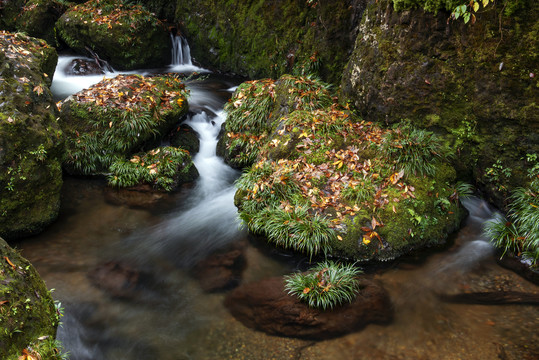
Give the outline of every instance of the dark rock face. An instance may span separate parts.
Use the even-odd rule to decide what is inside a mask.
[[[56,0],[29,0],[25,5],[17,18],[17,30],[26,33],[31,36],[43,39],[52,46],[56,46],[56,36],[54,27],[56,22],[67,9],[67,5]]]
[[[390,300],[386,291],[378,283],[365,279],[361,280],[361,290],[354,302],[336,308],[330,311],[324,311],[311,308],[297,299],[284,292],[284,282],[282,278],[278,277],[240,286],[231,292],[224,301],[226,306],[234,316],[246,326],[274,335],[321,340],[337,337],[351,332],[358,331],[370,323],[376,323],[385,324],[391,321],[393,314]]]
[[[57,217],[60,203],[60,191],[62,184],[62,174],[60,163],[64,149],[63,142],[63,135],[57,120],[57,111],[49,88],[57,59],[56,51],[43,41],[20,34],[0,32],[0,45],[3,50],[0,54],[0,130],[0,235],[9,240],[37,233]]]
[[[342,95],[357,107],[365,118],[391,123],[409,119],[416,125],[444,135],[449,145],[458,151],[454,163],[461,178],[474,179],[486,192],[487,199],[503,206],[504,189],[522,185],[526,180],[526,155],[539,152],[539,123],[537,99],[539,95],[537,83],[537,54],[529,49],[539,47],[537,20],[539,12],[539,3],[535,1],[523,1],[512,15],[500,15],[502,4],[488,7],[479,15],[474,25],[466,25],[461,21],[447,21],[449,14],[441,11],[436,15],[419,10],[394,11],[392,1],[372,1],[364,13],[354,51],[344,72],[341,85]],[[487,172],[499,159],[502,167],[512,169],[511,177]]]

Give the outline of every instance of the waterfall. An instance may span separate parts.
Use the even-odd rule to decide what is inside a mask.
[[[172,60],[171,64],[174,66],[181,65],[192,65],[191,57],[190,53],[190,49],[186,39],[180,35],[174,35],[171,33],[170,35],[172,43]]]

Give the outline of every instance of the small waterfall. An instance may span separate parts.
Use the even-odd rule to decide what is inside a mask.
[[[191,57],[190,53],[190,49],[186,39],[180,35],[174,35],[171,33],[170,35],[172,43],[172,60],[171,64],[174,66],[181,65],[192,65]]]

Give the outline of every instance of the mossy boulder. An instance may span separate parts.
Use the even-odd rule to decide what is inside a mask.
[[[119,75],[113,78],[103,80],[97,84],[68,98],[61,103],[60,121],[65,133],[67,152],[63,167],[70,173],[86,175],[108,173],[113,162],[130,158],[133,154],[159,145],[160,139],[178,123],[188,110],[185,85],[175,76],[144,77],[139,75]]]
[[[108,0],[91,0],[83,4],[72,7],[62,15],[56,25],[57,31],[61,39],[71,48],[82,53],[87,52],[87,47],[97,54],[103,59],[109,61],[110,65],[119,69],[127,70],[148,67],[160,67],[170,63],[170,40],[169,35],[163,23],[153,14],[149,12],[139,5],[128,5],[120,1]]]
[[[317,72],[330,82],[337,83],[355,39],[355,30],[363,8],[363,1],[346,2],[330,1],[279,0],[269,3],[263,0],[251,1],[182,0],[177,2],[176,13],[176,20],[192,46],[191,53],[194,59],[205,66],[253,78],[258,78],[270,76],[275,77],[291,72],[294,67],[298,73]]]
[[[67,6],[65,2],[60,2],[56,0],[31,0],[26,2],[17,18],[16,25],[18,31],[24,32],[31,36],[43,39],[52,46],[56,46],[57,40],[55,30],[55,24],[62,14],[67,10]]]
[[[461,19],[448,21],[450,14],[445,11],[452,2],[404,1],[370,1],[361,23],[354,51],[344,72],[341,85],[343,97],[356,107],[363,116],[386,123],[393,123],[405,119],[411,120],[416,126],[432,130],[443,136],[448,145],[458,150],[453,163],[460,177],[475,181],[484,192],[485,196],[499,206],[503,206],[504,197],[515,187],[526,183],[526,155],[539,153],[539,123],[538,110],[539,86],[537,80],[539,25],[539,2],[533,0],[500,2],[489,5],[478,13],[475,24],[465,24]],[[398,12],[394,10],[393,2],[401,9],[409,9]],[[425,7],[439,13],[432,13],[416,7]],[[430,9],[427,3],[437,6]]]
[[[17,360],[26,353],[32,355],[36,358],[49,359],[60,359],[59,351],[55,347],[56,330],[59,323],[59,316],[52,298],[43,281],[28,260],[24,259],[20,254],[9,246],[4,240],[0,238],[0,354],[0,358],[7,360]]]
[[[57,111],[49,88],[57,57],[56,51],[43,41],[20,34],[0,32],[0,45],[4,51],[0,55],[0,133],[0,235],[9,240],[39,232],[56,218],[59,210],[62,181],[61,161],[63,150],[63,137],[57,118]]]
[[[0,29],[3,30],[16,31],[16,25],[17,17],[21,11],[25,4],[26,0],[4,0],[0,2]]]
[[[184,149],[167,146],[165,147],[157,148],[142,154],[134,155],[131,159],[127,160],[120,159],[113,162],[110,168],[111,172],[108,176],[109,185],[120,188],[131,188],[145,186],[149,186],[154,189],[168,191],[174,190],[181,184],[194,181],[199,175],[197,170],[193,163],[189,152]]]
[[[465,212],[459,203],[455,184],[456,172],[448,163],[445,149],[436,136],[428,132],[414,129],[409,125],[394,129],[384,129],[369,122],[362,121],[337,104],[326,105],[326,94],[322,87],[317,91],[306,79],[297,78],[287,86],[297,88],[285,93],[296,94],[285,115],[272,116],[279,112],[270,106],[254,124],[251,115],[242,112],[259,108],[248,103],[263,100],[269,93],[271,98],[279,98],[271,81],[262,81],[263,89],[252,82],[238,88],[228,106],[230,110],[225,127],[245,129],[245,133],[226,133],[232,148],[236,139],[253,139],[237,145],[240,153],[255,153],[254,163],[237,182],[238,191],[234,199],[241,217],[251,231],[264,235],[268,240],[278,246],[306,253],[312,257],[323,254],[363,261],[374,260],[390,260],[418,249],[443,244],[450,233],[458,228]]]
[[[240,85],[225,107],[228,121],[224,123],[221,136],[218,143],[217,150],[218,155],[222,156],[229,165],[239,168],[253,165],[259,154],[263,143],[267,141],[267,137],[276,130],[279,118],[297,110],[311,111],[331,106],[333,101],[327,85],[321,81],[302,76],[284,75],[277,80],[264,79],[245,82]]]

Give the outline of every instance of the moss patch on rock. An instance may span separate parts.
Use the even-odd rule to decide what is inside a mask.
[[[457,229],[464,214],[455,192],[455,171],[447,162],[443,145],[433,134],[418,136],[421,131],[405,127],[394,129],[383,129],[370,122],[361,121],[337,104],[325,106],[325,92],[319,91],[320,103],[311,88],[303,88],[302,79],[296,79],[297,102],[312,96],[305,105],[308,109],[304,111],[300,105],[286,115],[273,117],[269,111],[258,122],[263,131],[250,136],[259,137],[248,145],[258,150],[255,162],[237,182],[238,191],[235,198],[241,217],[252,232],[261,234],[278,246],[306,253],[311,256],[321,254],[339,256],[363,261],[392,259],[416,249],[442,244],[449,233]],[[246,102],[262,97],[262,91],[273,92],[275,87],[267,87],[248,96],[245,87],[240,86],[229,103],[233,112]],[[252,131],[242,116],[231,116],[226,121],[236,123],[228,125]],[[429,172],[421,172],[421,166],[424,162],[433,165]],[[415,153],[416,157],[396,156],[395,153]],[[256,87],[256,83],[249,83],[246,88]],[[413,162],[420,165],[416,168],[408,166]]]
[[[500,2],[481,11],[474,25],[466,25],[461,21],[448,21],[449,13],[441,10],[436,15],[419,9],[398,12],[393,9],[393,3],[407,3],[406,8],[424,7],[428,4],[452,4],[452,1],[383,1],[371,2],[364,13],[354,51],[344,72],[341,86],[343,97],[356,107],[362,116],[390,124],[408,118],[418,127],[429,129],[442,136],[449,146],[458,150],[453,162],[459,176],[469,181],[474,180],[484,192],[486,198],[503,208],[505,198],[513,187],[521,186],[526,182],[525,159],[527,155],[539,152],[537,105],[539,86],[537,80],[538,17],[539,3],[535,1],[520,1],[518,6],[511,6],[510,17],[507,12],[512,2]],[[494,165],[502,169],[512,169],[511,176],[493,179],[487,170]]]
[[[289,72],[294,68],[300,73],[317,72],[330,82],[337,83],[354,41],[353,33],[362,9],[362,3],[330,1],[279,0],[269,3],[263,0],[251,1],[240,1],[191,0],[177,2],[176,17],[192,46],[192,56],[203,65],[254,78],[271,76],[276,77]]]
[[[109,172],[109,167],[113,162],[131,157],[134,153],[141,151],[143,147],[150,148],[179,121],[189,108],[186,99],[187,91],[183,83],[175,76],[144,77],[137,75],[120,75],[113,78],[103,80],[99,83],[68,98],[61,103],[61,123],[66,135],[67,154],[63,165],[70,173],[87,175]]]
[[[24,32],[31,36],[43,39],[52,46],[55,46],[57,42],[55,28],[55,24],[62,14],[66,11],[68,7],[65,2],[61,2],[56,0],[31,0],[26,2],[20,14],[18,15],[16,25],[18,31]]]
[[[116,160],[110,167],[111,174],[108,177],[109,185],[122,188],[133,187],[144,185],[148,185],[155,189],[167,191],[171,191],[181,184],[195,180],[198,176],[198,172],[193,163],[188,151],[180,148],[170,147],[164,147],[155,149],[143,154],[135,155],[129,160]]]
[[[43,41],[20,34],[0,32],[0,45],[3,51],[0,55],[0,153],[0,235],[8,239],[12,239],[36,233],[58,216],[62,178],[60,163],[63,151],[63,135],[57,120],[57,112],[49,87],[57,58],[56,51]]]
[[[45,285],[31,264],[7,244],[4,240],[0,238],[0,358],[8,360],[16,360],[25,354],[32,354],[35,358],[50,359],[61,359],[55,343],[56,330],[59,323],[59,315],[50,294]]]
[[[104,59],[109,61],[112,66],[121,69],[131,69],[149,67],[159,67],[170,63],[170,39],[164,24],[154,15],[139,5],[128,5],[120,1],[108,0],[92,0],[83,4],[72,7],[57,21],[57,30],[60,37],[71,48],[82,53],[86,52],[86,46]]]

